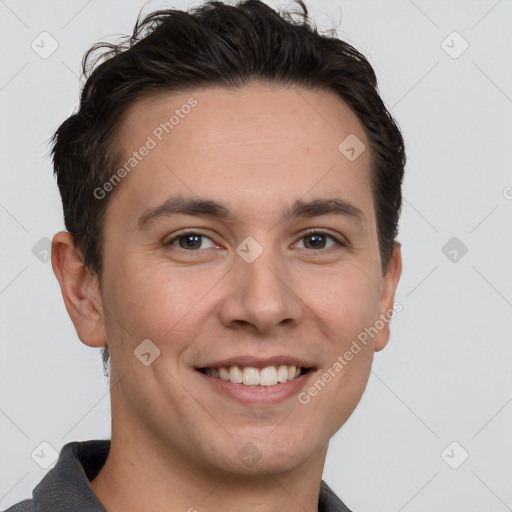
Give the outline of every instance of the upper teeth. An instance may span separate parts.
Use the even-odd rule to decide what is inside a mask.
[[[259,369],[254,367],[243,367],[237,366],[214,368],[205,368],[205,374],[215,377],[219,377],[223,380],[246,385],[255,385],[270,386],[291,380],[300,375],[301,371],[301,367],[283,365],[271,366]]]

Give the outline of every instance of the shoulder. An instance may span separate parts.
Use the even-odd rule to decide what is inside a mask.
[[[72,441],[62,447],[55,466],[49,470],[33,490],[31,499],[26,499],[15,504],[2,512],[53,512],[58,510],[77,511],[100,512],[106,512],[91,487],[90,482],[97,474],[105,462],[109,452],[110,446],[110,440],[89,440],[85,441]]]
[[[35,512],[35,507],[32,499],[27,499],[13,505],[9,508],[3,511],[4,512]]]
[[[320,487],[319,503],[318,510],[320,512],[352,512],[340,499],[334,492],[326,483],[323,479]]]

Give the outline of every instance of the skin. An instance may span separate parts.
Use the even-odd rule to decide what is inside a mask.
[[[133,105],[126,114],[118,139],[126,157],[141,146],[154,129],[192,97],[199,103],[112,191],[105,220],[104,271],[101,293],[97,278],[82,266],[68,232],[57,233],[52,240],[52,266],[59,281],[67,309],[81,341],[92,348],[108,344],[111,356],[112,445],[106,464],[90,485],[108,512],[127,510],[274,511],[317,510],[319,488],[329,440],[349,418],[365,390],[375,350],[382,350],[389,340],[389,323],[305,406],[295,395],[277,404],[249,407],[215,391],[195,369],[208,362],[239,355],[292,355],[309,361],[316,369],[315,381],[344,354],[358,334],[392,308],[401,270],[400,244],[396,242],[386,275],[382,275],[369,171],[370,147],[362,126],[348,106],[331,92],[285,87],[278,88],[254,82],[234,91],[214,87],[144,99]],[[236,216],[231,220],[185,215],[163,218],[141,231],[136,220],[147,210],[176,195],[226,202]],[[334,198],[347,199],[364,213],[365,222],[359,224],[347,216],[331,215],[280,220],[281,209],[299,199]],[[337,147],[350,134],[355,134],[368,148],[354,161],[349,161]],[[173,245],[164,245],[186,227],[206,236],[198,249],[187,249],[175,239]],[[159,358],[146,367],[133,353],[143,339],[150,339],[161,351]],[[264,250],[250,265],[236,253],[237,246],[250,235]],[[256,464],[248,468],[236,454],[250,441],[262,455]],[[346,242],[345,248],[328,237],[314,248],[303,230],[310,228]]]

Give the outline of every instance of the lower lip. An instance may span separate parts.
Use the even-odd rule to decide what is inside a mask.
[[[271,386],[251,385],[246,385],[223,380],[220,378],[209,376],[197,370],[197,373],[218,392],[229,396],[245,404],[255,405],[259,404],[264,405],[278,403],[296,394],[306,385],[314,371],[310,370],[306,373],[288,381]]]

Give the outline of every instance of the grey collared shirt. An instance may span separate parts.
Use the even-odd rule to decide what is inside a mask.
[[[32,495],[32,499],[27,499],[16,504],[3,512],[105,512],[104,508],[92,489],[89,482],[96,477],[106,461],[110,448],[110,440],[91,440],[82,442],[76,441],[68,443],[62,447],[56,464],[44,477],[34,489]],[[322,479],[319,497],[318,512],[351,512]]]

